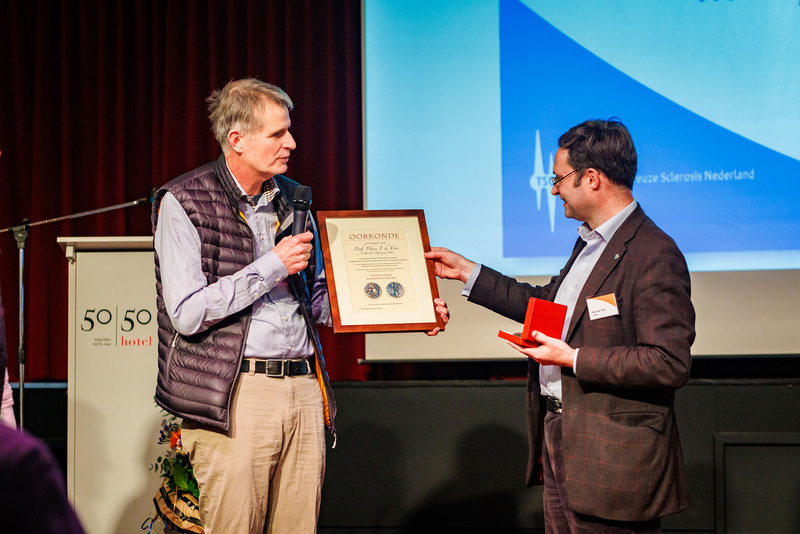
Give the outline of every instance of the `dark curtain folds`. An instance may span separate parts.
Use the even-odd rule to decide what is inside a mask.
[[[34,222],[149,197],[151,189],[219,155],[219,148],[211,134],[204,99],[231,79],[252,76],[282,86],[295,102],[292,131],[298,144],[286,175],[314,189],[312,211],[362,208],[361,65],[360,0],[158,1],[65,0],[61,2],[3,0],[0,9],[0,229],[16,225],[27,218]],[[25,249],[25,338],[27,358],[26,381],[67,379],[67,262],[55,239],[59,236],[150,235],[149,204],[32,228]],[[17,380],[18,286],[18,248],[10,232],[0,236],[0,278],[6,323],[10,375]],[[321,332],[333,380],[364,380],[366,372],[356,362],[364,353],[362,335],[335,335],[327,328]]]

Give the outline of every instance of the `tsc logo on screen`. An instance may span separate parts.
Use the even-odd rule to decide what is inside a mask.
[[[540,136],[540,132],[537,128],[535,137],[534,171],[530,177],[529,184],[536,194],[537,206],[537,210],[542,210],[542,197],[544,196],[546,200],[549,217],[549,228],[551,233],[555,233],[556,196],[549,194],[552,188],[551,175],[550,169],[553,169],[554,157],[552,153],[549,154],[549,163],[546,172],[543,166],[543,159]]]

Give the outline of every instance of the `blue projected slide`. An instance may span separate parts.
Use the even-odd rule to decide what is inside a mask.
[[[617,117],[631,130],[640,161],[633,193],[648,215],[674,238],[687,257],[691,270],[800,269],[800,100],[796,96],[800,82],[800,7],[797,2],[683,1],[502,0],[485,2],[389,0],[365,0],[366,209],[424,208],[432,244],[446,246],[511,275],[555,274],[571,251],[579,222],[565,218],[561,201],[550,194],[549,178],[559,135],[585,119]]]
[[[549,195],[553,155],[556,147],[552,141],[574,124],[563,120],[563,109],[573,116],[605,118],[619,116],[634,135],[640,162],[634,193],[646,212],[676,239],[684,253],[785,250],[800,249],[800,179],[800,162],[756,143],[682,107],[616,69],[570,39],[521,2],[500,1],[500,46],[503,172],[503,232],[505,257],[556,255],[566,241],[575,240],[575,222],[560,216],[564,211],[552,195],[546,205],[540,197]],[[534,140],[538,136],[551,141],[546,155]],[[542,83],[542,73],[547,73],[546,83]]]

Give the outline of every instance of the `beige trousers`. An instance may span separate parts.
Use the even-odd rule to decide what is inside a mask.
[[[325,445],[322,397],[315,374],[278,378],[241,373],[234,389],[231,430],[227,433],[208,429],[187,420],[183,423],[182,442],[189,454],[200,491],[200,514],[206,534],[299,534],[316,532],[325,466]]]

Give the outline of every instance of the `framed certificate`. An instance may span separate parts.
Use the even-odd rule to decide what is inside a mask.
[[[438,326],[444,330],[444,325],[435,310],[433,300],[439,296],[432,260],[427,260],[423,253],[431,250],[423,210],[356,210],[351,211],[321,211],[317,213],[335,332],[377,332],[428,331]]]

